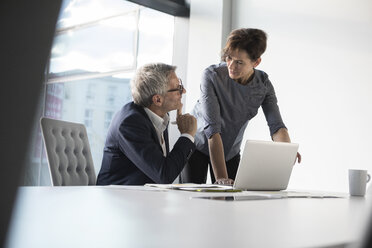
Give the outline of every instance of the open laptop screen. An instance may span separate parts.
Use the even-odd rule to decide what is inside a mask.
[[[287,188],[299,145],[294,143],[263,141],[259,141],[247,140],[244,149],[234,184],[234,188],[246,190],[283,190]]]

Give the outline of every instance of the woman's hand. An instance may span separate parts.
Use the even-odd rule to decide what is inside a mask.
[[[216,180],[214,184],[227,185],[232,185],[234,184],[234,180],[227,178],[220,178]]]
[[[297,161],[299,163],[301,163],[301,155],[298,151],[297,153],[296,159],[295,163]]]

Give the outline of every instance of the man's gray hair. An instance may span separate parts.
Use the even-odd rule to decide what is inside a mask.
[[[150,63],[152,64],[147,64],[141,67],[137,70],[136,75],[132,78],[131,83],[131,91],[134,103],[144,107],[149,107],[152,103],[152,97],[157,94],[161,95],[165,95],[169,81],[170,74],[176,70],[176,66],[174,66],[162,63]]]

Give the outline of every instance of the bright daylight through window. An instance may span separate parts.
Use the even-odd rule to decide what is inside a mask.
[[[50,181],[46,158],[39,126],[39,120],[41,116],[86,124],[96,173],[99,171],[106,134],[112,117],[126,102],[131,101],[130,84],[130,79],[138,67],[149,62],[157,62],[172,63],[174,17],[164,13],[122,0],[64,0],[58,21],[50,59],[46,72],[46,80],[39,106],[39,115],[35,118],[34,137],[30,144],[28,165],[25,172],[24,185],[49,185]]]

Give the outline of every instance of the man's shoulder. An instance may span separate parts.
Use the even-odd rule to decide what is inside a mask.
[[[121,111],[124,112],[134,112],[139,111],[140,107],[140,106],[136,104],[132,101],[127,103],[122,107]]]
[[[125,104],[119,112],[121,115],[126,116],[141,114],[143,115],[145,112],[143,107],[139,105],[134,103],[135,102],[130,102],[126,104]]]
[[[135,102],[131,102],[125,105],[124,105],[120,112],[120,115],[122,116],[123,122],[124,120],[131,121],[139,120],[141,121],[148,118],[146,113],[143,107],[134,103]]]
[[[141,122],[145,117],[146,119],[146,114],[143,108],[133,102],[128,102],[130,103],[125,104],[116,114],[113,120],[113,122],[117,124],[115,125],[120,125],[125,122],[131,122],[136,121]]]

